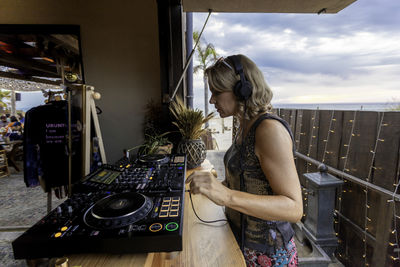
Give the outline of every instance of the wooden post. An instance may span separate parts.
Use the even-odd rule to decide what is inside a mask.
[[[88,86],[83,86],[82,99],[82,103],[83,123],[82,121],[83,127],[83,164],[84,176],[88,175],[90,172],[90,163],[91,153],[90,155],[91,148],[90,143],[91,145],[91,117],[90,102],[92,91],[92,87]]]
[[[102,159],[102,163],[104,164],[107,162],[103,143],[102,136],[99,123],[98,117],[97,115],[95,103],[93,97],[93,93],[90,98],[90,108],[94,125],[95,134],[98,138],[99,147],[101,159]]]
[[[91,123],[93,118],[95,136],[97,136],[99,141],[99,147],[101,159],[103,164],[107,163],[106,162],[106,157],[99,122],[97,115],[96,108],[93,95],[94,93],[94,87],[85,85],[83,89],[84,90],[82,103],[83,107],[83,116],[84,120],[83,125],[84,125],[83,130],[84,130],[83,137],[83,144],[84,150],[83,148],[84,164],[84,175],[88,175],[90,172],[91,146]],[[100,94],[97,93],[97,96],[100,97]]]

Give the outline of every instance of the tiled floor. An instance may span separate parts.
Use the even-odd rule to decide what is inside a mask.
[[[47,214],[47,194],[40,187],[31,188],[27,188],[24,182],[22,173],[17,173],[11,168],[12,174],[8,177],[0,178],[0,266],[26,266],[25,260],[14,260],[11,246],[11,242],[21,234],[29,227],[35,223],[45,215]],[[60,204],[63,200],[57,199],[53,196],[52,206],[53,208]]]

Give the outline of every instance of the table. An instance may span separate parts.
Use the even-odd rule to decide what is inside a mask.
[[[105,266],[135,266],[156,267],[179,266],[240,266],[246,266],[243,256],[231,230],[227,223],[221,222],[210,224],[206,224],[199,221],[195,216],[189,198],[189,193],[185,193],[183,240],[183,250],[179,252],[161,253],[127,254],[120,255],[110,254],[83,254],[67,255],[69,262],[69,266],[78,266],[87,267],[94,266],[98,267]],[[225,218],[224,212],[222,207],[216,205],[205,197],[201,195],[192,195],[193,202],[197,213],[203,220],[213,220]],[[196,170],[211,170],[213,166],[206,160],[201,166],[193,170],[187,170],[187,176]]]

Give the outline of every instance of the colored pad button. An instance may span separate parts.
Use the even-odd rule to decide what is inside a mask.
[[[162,213],[164,211],[168,211],[169,210],[169,206],[162,206],[161,209]]]
[[[69,228],[65,226],[61,228],[61,231],[65,231]]]
[[[157,232],[161,230],[162,228],[162,224],[158,223],[156,223],[152,224],[149,228],[149,230],[152,232]]]
[[[179,210],[179,206],[171,206],[170,210],[173,211],[178,211]]]
[[[162,211],[164,212],[160,212],[159,217],[168,217],[168,211]]]
[[[175,222],[172,222],[168,223],[165,227],[165,229],[168,231],[174,231],[178,229],[179,227],[179,225]]]
[[[169,213],[169,217],[177,217],[179,215],[177,210],[175,211],[170,211]]]
[[[60,237],[62,234],[61,232],[57,232],[54,236],[56,238]]]

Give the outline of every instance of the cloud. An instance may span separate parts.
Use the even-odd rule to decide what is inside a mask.
[[[300,102],[309,101],[313,102],[331,99],[335,102],[351,102],[367,101],[384,102],[393,97],[400,98],[400,81],[398,77],[400,70],[400,1],[383,0],[378,2],[370,0],[357,1],[337,14],[326,14],[322,15],[310,14],[232,14],[226,13],[212,14],[209,23],[204,32],[204,37],[207,42],[213,43],[218,52],[224,56],[232,54],[242,53],[253,59],[263,72],[268,82],[277,88],[275,96],[276,101]],[[207,14],[194,14],[194,28],[201,28]]]

